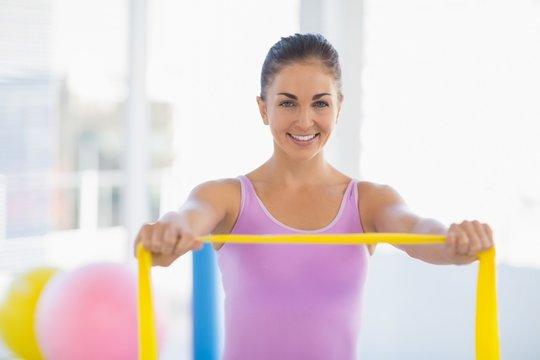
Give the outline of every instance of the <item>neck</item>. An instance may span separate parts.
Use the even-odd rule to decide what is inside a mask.
[[[263,174],[268,174],[272,181],[282,183],[285,185],[297,186],[310,185],[318,185],[322,183],[327,183],[329,179],[333,179],[337,172],[331,165],[327,163],[323,156],[322,152],[310,159],[302,160],[296,160],[274,151],[273,156],[262,166]]]

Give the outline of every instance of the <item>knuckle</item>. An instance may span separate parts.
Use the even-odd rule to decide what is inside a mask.
[[[156,231],[163,232],[163,231],[165,228],[165,224],[161,222],[158,222],[154,224],[155,230]]]
[[[166,228],[165,230],[164,228],[163,234],[164,240],[169,243],[174,241],[175,239],[174,233],[172,229],[168,228]]]
[[[174,225],[170,222],[164,222],[160,223],[160,224],[164,230],[169,230],[169,231],[173,229],[174,229]]]
[[[459,241],[458,246],[461,251],[465,251],[469,246],[470,245],[468,240],[464,238],[463,238]]]

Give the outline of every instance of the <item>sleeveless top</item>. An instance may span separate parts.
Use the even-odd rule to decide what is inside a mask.
[[[224,312],[225,318],[225,336],[223,360],[282,360],[293,359],[350,360],[355,359],[360,320],[362,294],[367,268],[368,253],[366,245],[249,244],[227,243],[218,251],[217,255],[225,296]],[[357,181],[351,180],[345,192],[337,215],[330,224],[319,230],[302,230],[289,227],[273,217],[258,197],[250,180],[245,176],[240,176],[241,188],[241,208],[231,234],[258,234],[355,233],[363,232],[358,209]]]

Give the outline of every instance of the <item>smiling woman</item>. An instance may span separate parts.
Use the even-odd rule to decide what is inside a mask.
[[[318,59],[314,58],[300,63],[291,64],[281,69],[263,89],[263,95],[257,98],[261,116],[265,125],[269,126],[274,137],[274,153],[277,157],[281,151],[295,157],[294,152],[303,151],[301,156],[309,158],[322,151],[330,136],[336,124],[342,101],[342,97],[334,77]]]
[[[343,100],[341,89],[341,71],[336,50],[323,36],[315,34],[297,34],[280,39],[268,52],[261,74],[261,92],[257,100],[262,121],[270,129],[274,145],[272,157],[248,174],[235,178],[205,182],[195,188],[179,211],[167,213],[156,222],[143,225],[135,241],[135,246],[141,244],[151,252],[153,265],[168,266],[184,253],[202,248],[197,238],[209,234],[293,235],[298,234],[347,234],[369,232],[432,234],[445,235],[446,241],[442,244],[397,246],[411,256],[433,264],[467,264],[477,260],[477,255],[493,246],[490,226],[476,221],[466,221],[446,227],[436,220],[420,217],[411,211],[396,191],[389,187],[355,179],[337,170],[325,158],[324,149],[337,124]],[[225,294],[225,339],[223,359],[355,359],[363,293],[369,256],[375,249],[364,244],[346,245],[251,244],[213,243],[218,256]]]

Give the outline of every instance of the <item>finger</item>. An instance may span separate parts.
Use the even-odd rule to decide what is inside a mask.
[[[160,254],[162,253],[163,237],[164,226],[160,223],[156,223],[153,227],[151,235],[150,244],[150,249],[153,253]]]
[[[457,225],[453,224],[448,229],[446,245],[447,251],[448,251],[450,256],[452,257],[456,255],[457,237],[456,230],[456,226]]]
[[[180,238],[178,242],[174,251],[175,254],[181,255],[185,253],[191,249],[195,240],[195,238],[191,232],[187,231],[180,231],[180,235],[179,233]]]
[[[152,225],[150,224],[144,224],[139,233],[139,237],[140,241],[144,247],[148,250],[150,250],[151,244]]]
[[[475,220],[471,222],[471,223],[474,228],[474,231],[478,237],[478,247],[479,247],[478,251],[483,251],[489,248],[490,246],[489,236],[486,231],[484,227],[485,224],[483,224],[480,222]]]
[[[493,232],[490,226],[486,224],[481,224],[485,235],[486,235],[486,240],[485,238],[486,244],[486,249],[492,248],[494,244],[493,237]]]
[[[202,248],[204,244],[200,241],[199,242],[195,236],[193,236],[188,246],[188,251],[198,250],[202,249]]]
[[[168,226],[166,226],[163,232],[163,236],[162,253],[168,255],[172,255],[174,251],[176,244],[177,240],[178,242],[177,231],[172,224]]]
[[[468,255],[470,242],[466,232],[463,228],[463,222],[456,230],[456,234],[457,238],[456,243],[456,250],[457,254],[462,255],[466,255],[467,253]]]
[[[484,249],[484,236],[483,231],[479,222],[475,220],[471,222],[466,222],[466,227],[470,243],[469,250],[469,256],[473,256]]]

